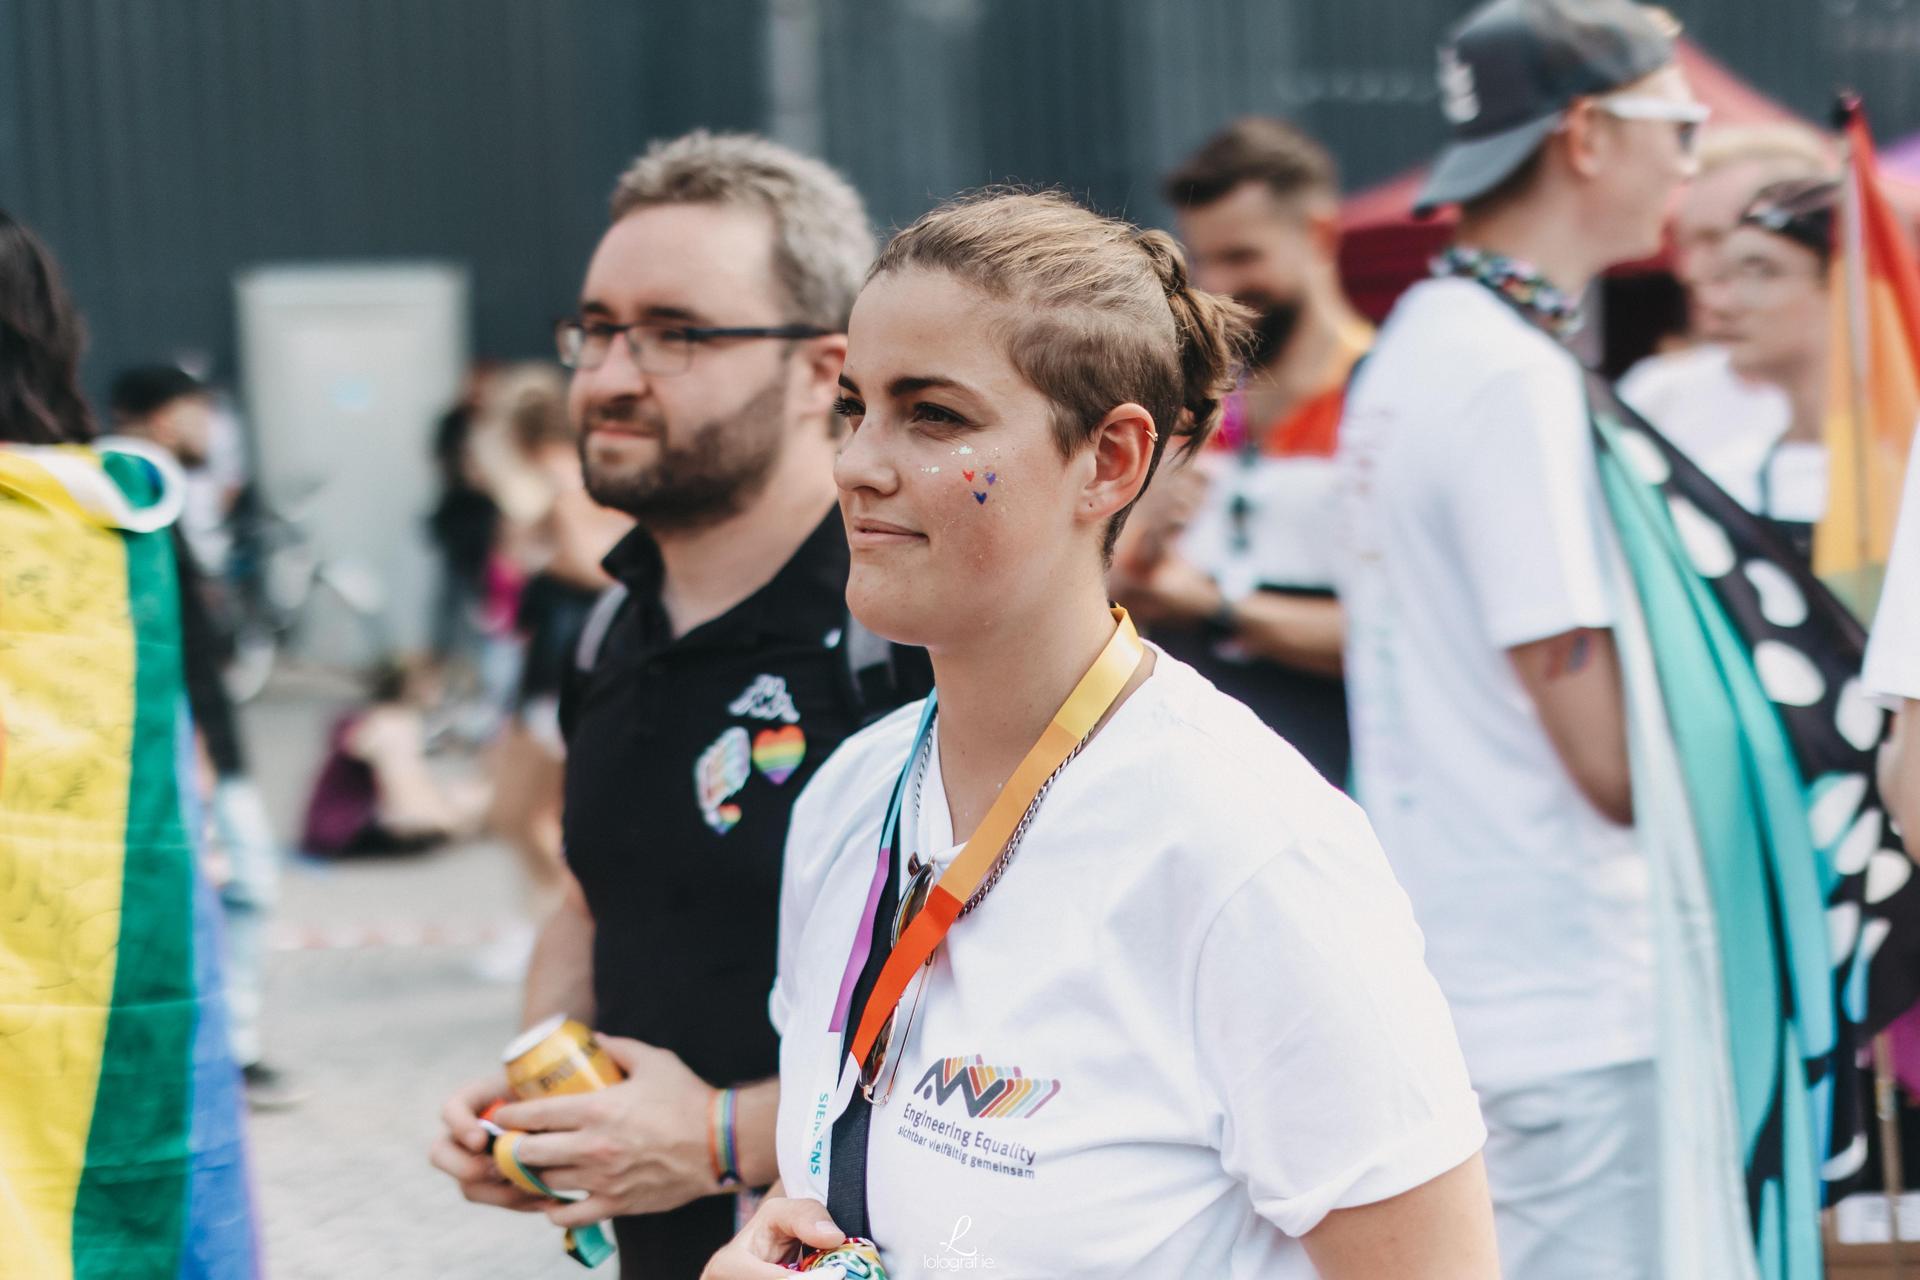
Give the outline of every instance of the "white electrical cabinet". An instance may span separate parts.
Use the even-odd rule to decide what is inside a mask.
[[[361,664],[389,653],[424,649],[437,575],[424,521],[438,495],[431,454],[434,425],[459,394],[469,361],[469,286],[464,268],[440,263],[266,265],[239,274],[235,281],[243,397],[256,444],[259,479],[268,502],[306,534],[318,559],[349,585],[378,586],[367,599],[376,616],[370,627],[337,599],[313,599],[293,636],[304,656],[331,664]]]

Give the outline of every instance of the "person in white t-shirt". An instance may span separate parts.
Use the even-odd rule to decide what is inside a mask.
[[[1158,487],[1130,521],[1116,552],[1111,588],[1161,645],[1253,710],[1338,786],[1346,786],[1351,759],[1345,692],[1340,676],[1343,621],[1331,588],[1331,548],[1325,535],[1336,499],[1334,456],[1343,393],[1354,363],[1367,351],[1373,331],[1345,297],[1339,274],[1339,182],[1332,156],[1306,133],[1280,120],[1248,116],[1227,126],[1186,159],[1162,184],[1197,284],[1254,310],[1254,338],[1246,374],[1193,467]],[[1190,504],[1176,500],[1192,485]]]
[[[1479,1149],[1485,1135],[1442,996],[1422,963],[1422,938],[1362,814],[1287,744],[1184,664],[1143,643],[1103,594],[1106,561],[1125,516],[1176,437],[1197,448],[1216,423],[1245,313],[1192,287],[1172,239],[1092,214],[1062,196],[985,194],[941,207],[895,237],[853,310],[840,408],[850,429],[835,471],[852,551],[848,605],[863,625],[931,652],[938,693],[848,740],[796,804],[784,875],[773,1019],[781,1031],[780,1188],[705,1274],[711,1280],[776,1277],[799,1248],[872,1238],[894,1280],[968,1267],[1011,1277],[1492,1280],[1498,1269]]]
[[[1920,448],[1912,449],[1902,495],[1901,509],[1881,600],[1875,614],[1861,681],[1867,692],[1892,704],[1897,709],[1893,728],[1880,756],[1880,787],[1899,826],[1909,854],[1920,860]]]
[[[1756,193],[1719,249],[1713,273],[1720,329],[1733,373],[1777,388],[1790,405],[1790,425],[1771,450],[1759,478],[1759,504],[1751,508],[1766,517],[1810,562],[1814,527],[1827,511],[1828,457],[1825,443],[1828,394],[1830,307],[1828,278],[1840,186],[1827,178],[1774,182]]]
[[[1421,204],[1462,203],[1456,246],[1396,306],[1350,391],[1341,430],[1344,559],[1336,584],[1348,611],[1346,667],[1355,738],[1356,790],[1429,939],[1429,964],[1449,999],[1490,1132],[1486,1155],[1505,1275],[1516,1280],[1648,1280],[1660,1274],[1654,957],[1648,861],[1637,844],[1621,675],[1614,647],[1610,544],[1580,366],[1554,335],[1578,323],[1572,300],[1608,265],[1644,256],[1658,246],[1666,200],[1691,171],[1690,134],[1704,116],[1674,60],[1670,29],[1626,0],[1497,0],[1471,14],[1441,51],[1443,99],[1457,139],[1435,165]]]
[[[1744,376],[1731,368],[1726,347],[1724,293],[1727,282],[1717,268],[1719,248],[1755,194],[1773,181],[1830,175],[1834,164],[1824,141],[1806,125],[1786,123],[1705,128],[1699,144],[1699,172],[1677,200],[1672,219],[1674,273],[1689,295],[1690,346],[1652,356],[1635,365],[1619,382],[1618,393],[1747,510],[1769,516],[1765,499],[1785,496],[1769,474],[1778,460],[1777,449],[1791,422],[1791,406],[1775,385]]]

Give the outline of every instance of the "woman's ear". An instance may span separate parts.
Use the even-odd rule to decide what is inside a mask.
[[[1128,402],[1111,409],[1094,431],[1092,443],[1093,468],[1083,492],[1085,518],[1103,523],[1136,499],[1148,480],[1159,432],[1149,412],[1137,403]]]

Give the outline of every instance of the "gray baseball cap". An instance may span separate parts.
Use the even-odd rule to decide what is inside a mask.
[[[1453,139],[1437,160],[1413,208],[1423,217],[1439,206],[1484,195],[1520,168],[1557,128],[1566,109],[1578,98],[1606,93],[1643,78],[1672,62],[1679,24],[1663,10],[1625,0],[1488,0],[1459,24],[1440,47],[1438,76],[1442,109],[1452,127]]]

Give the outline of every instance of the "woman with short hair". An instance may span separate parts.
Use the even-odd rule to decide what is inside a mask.
[[[868,1237],[895,1278],[968,1267],[1021,1277],[1495,1277],[1491,1210],[1478,1154],[1485,1135],[1444,1001],[1423,965],[1420,933],[1361,812],[1247,710],[1138,636],[1105,594],[1105,565],[1125,517],[1176,439],[1190,453],[1215,426],[1246,329],[1239,307],[1193,288],[1172,239],[1094,214],[1057,195],[985,194],[942,207],[894,237],[853,310],[840,408],[849,429],[835,472],[852,552],[849,606],[875,633],[930,650],[938,692],[851,739],[823,768],[796,807],[786,859],[774,1017],[781,1030],[780,1188],[706,1273],[710,1280],[776,1277],[799,1250]]]

